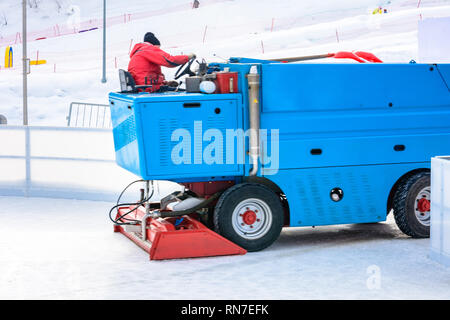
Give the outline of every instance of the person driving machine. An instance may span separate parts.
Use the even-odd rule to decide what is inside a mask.
[[[134,79],[137,86],[138,85],[152,85],[151,88],[146,89],[146,92],[154,92],[175,91],[179,84],[177,81],[166,81],[164,76],[161,70],[161,66],[172,68],[182,65],[195,58],[195,54],[192,53],[188,55],[179,55],[173,56],[166,52],[160,49],[160,42],[153,33],[147,32],[144,38],[144,42],[136,44],[130,54],[130,61],[128,66],[128,70]]]

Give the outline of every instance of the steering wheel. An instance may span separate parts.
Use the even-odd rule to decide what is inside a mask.
[[[190,70],[190,68],[193,62],[195,61],[196,57],[197,56],[193,56],[189,61],[179,67],[179,68],[175,74],[175,75],[174,79],[176,80],[185,75],[193,76],[196,74]]]

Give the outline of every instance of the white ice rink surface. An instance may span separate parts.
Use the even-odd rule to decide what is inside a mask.
[[[149,261],[147,254],[123,236],[112,232],[112,226],[106,215],[112,203],[72,200],[32,198],[0,197],[0,299],[450,299],[450,270],[429,259],[429,239],[418,240],[407,237],[398,230],[391,215],[386,223],[305,228],[284,229],[279,240],[267,250],[242,256],[217,257],[160,261]]]

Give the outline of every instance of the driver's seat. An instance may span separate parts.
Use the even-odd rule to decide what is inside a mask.
[[[141,89],[142,90],[143,90],[154,87],[151,85],[136,85],[135,81],[131,74],[129,72],[122,69],[119,69],[119,73],[120,85],[121,90],[120,93],[139,93]]]

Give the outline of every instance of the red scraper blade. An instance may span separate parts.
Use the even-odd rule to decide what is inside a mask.
[[[246,253],[246,250],[237,245],[211,230],[198,221],[188,216],[184,216],[180,219],[174,218],[150,218],[148,222],[146,241],[142,240],[142,234],[138,232],[127,232],[124,226],[114,225],[114,231],[122,233],[144,250],[149,253],[150,260],[159,260],[202,257],[230,255],[242,255]],[[132,219],[141,220],[145,212],[141,209],[137,209],[132,216],[128,215],[127,218]],[[119,209],[118,217],[133,208],[127,207],[123,207]],[[182,222],[177,224],[177,220]]]

